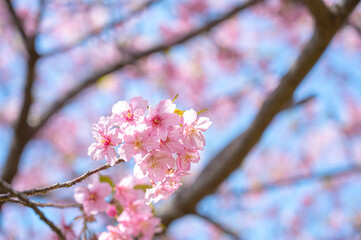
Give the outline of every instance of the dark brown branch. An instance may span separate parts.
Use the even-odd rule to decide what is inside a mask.
[[[31,39],[26,35],[25,30],[23,26],[22,20],[18,17],[14,8],[11,2],[11,0],[5,0],[6,3],[8,7],[8,9],[15,25],[20,34],[25,46],[25,48],[28,52],[32,52],[33,50],[33,45]]]
[[[239,236],[235,233],[219,223],[218,223],[209,217],[199,213],[199,212],[193,214],[201,218],[210,223],[219,229],[223,232],[231,236],[231,238],[240,240]]]
[[[38,208],[34,203],[29,200],[20,193],[16,191],[8,184],[2,179],[0,179],[0,187],[2,190],[7,192],[12,196],[16,197],[28,207],[32,208],[35,212],[40,218],[43,222],[47,224],[58,236],[61,240],[65,240],[65,238],[64,236],[58,227],[55,226],[54,223],[47,218],[45,216]]]
[[[314,95],[310,95],[312,96],[309,96],[301,100],[296,102],[294,99],[293,99],[286,104],[282,109],[282,111],[288,109],[300,106],[305,104],[313,100],[314,100],[315,96]]]
[[[68,103],[80,93],[89,87],[94,85],[98,79],[104,76],[113,72],[121,69],[126,66],[134,63],[138,60],[148,56],[154,53],[161,52],[166,50],[176,45],[181,44],[205,32],[209,31],[223,22],[234,16],[241,11],[249,7],[262,1],[263,0],[251,0],[235,7],[220,17],[198,28],[193,30],[182,36],[168,43],[163,43],[149,49],[141,52],[135,53],[126,60],[121,61],[118,63],[108,68],[93,74],[92,76],[86,79],[67,94],[62,98],[57,101],[44,115],[40,120],[38,124],[34,128],[34,133],[44,126],[51,117]]]
[[[327,7],[323,1],[324,0],[302,0],[303,2],[306,6],[315,19],[317,23],[322,25],[325,24],[327,25],[332,17],[332,13],[328,7]]]
[[[235,139],[232,143],[225,147],[217,156],[213,158],[190,187],[180,190],[174,199],[167,208],[160,212],[160,216],[163,224],[168,225],[174,220],[186,214],[195,213],[196,204],[206,196],[215,192],[219,185],[235,170],[242,164],[245,158],[261,138],[263,133],[273,119],[292,98],[294,91],[319,59],[329,44],[333,37],[342,25],[353,8],[348,5],[355,7],[360,0],[346,0],[344,6],[339,9],[340,13],[331,21],[327,25],[323,25],[322,29],[316,27],[311,38],[307,43],[298,57],[287,73],[282,79],[278,87],[267,97],[257,115],[252,123],[246,131]]]
[[[29,201],[33,204],[38,207],[45,207],[62,208],[80,208],[83,206],[80,204],[67,204],[49,203],[44,203],[32,201]],[[6,202],[11,202],[21,204],[27,206],[23,201],[14,199],[10,199]]]
[[[73,43],[65,46],[54,49],[47,53],[41,55],[41,56],[46,57],[52,56],[61,53],[68,51],[75,48],[76,47],[81,45],[88,41],[90,39],[97,36],[101,33],[108,29],[111,29],[117,26],[119,26],[130,19],[138,15],[142,12],[147,9],[153,4],[160,0],[150,0],[129,13],[124,17],[120,19],[110,22],[99,28],[93,30],[86,34],[82,37],[77,40]]]
[[[111,167],[108,163],[105,164],[93,170],[89,171],[74,179],[63,183],[59,183],[53,184],[52,185],[40,188],[36,188],[27,190],[21,192],[21,194],[28,195],[46,194],[48,192],[55,189],[64,188],[68,188],[84,180],[94,174]],[[8,201],[10,199],[11,195],[7,194],[1,194],[0,197],[0,202]],[[120,159],[115,162],[115,165],[125,161],[121,159]]]

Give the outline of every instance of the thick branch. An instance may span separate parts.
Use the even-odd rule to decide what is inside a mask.
[[[5,191],[8,192],[9,192],[10,195],[18,198],[28,207],[32,208],[35,212],[40,218],[43,222],[47,224],[58,236],[61,240],[65,240],[65,238],[60,229],[55,226],[53,222],[52,222],[47,218],[45,216],[38,208],[34,203],[29,200],[20,193],[16,191],[8,184],[4,181],[5,180],[0,179],[0,188]]]
[[[34,127],[34,133],[35,133],[46,124],[47,121],[57,112],[80,93],[89,87],[95,84],[98,79],[104,76],[113,72],[121,69],[126,66],[134,63],[138,60],[148,56],[154,53],[164,51],[176,45],[181,44],[205,32],[209,31],[223,22],[237,14],[239,12],[261,1],[262,0],[251,0],[237,6],[217,19],[213,20],[202,26],[180,37],[175,40],[168,43],[164,43],[151,48],[147,50],[141,52],[135,53],[126,60],[121,61],[118,63],[94,74],[90,77],[86,79],[67,94],[62,98],[57,101],[44,115],[41,119],[39,123]]]
[[[189,213],[194,213],[197,203],[206,196],[215,192],[219,185],[235,170],[242,164],[247,155],[257,143],[260,139],[263,133],[273,119],[292,98],[294,91],[318,60],[321,56],[340,27],[346,19],[351,10],[348,6],[341,8],[343,13],[347,14],[338,15],[334,21],[330,21],[327,25],[323,25],[323,29],[316,27],[312,36],[305,46],[295,62],[287,73],[282,79],[278,87],[267,97],[253,122],[247,130],[226,147],[214,158],[209,163],[190,187],[179,191],[174,200],[170,203],[169,207],[160,213],[163,224],[167,225],[177,218]],[[348,4],[357,5],[354,0],[345,1],[346,6]]]
[[[324,0],[303,0],[304,3],[308,9],[315,19],[318,24],[328,24],[332,16],[332,12],[328,8],[323,1]]]
[[[147,9],[153,4],[160,0],[150,0],[129,13],[128,14],[127,16],[123,17],[120,19],[110,22],[99,28],[93,30],[88,33],[74,42],[75,43],[71,44],[61,47],[54,49],[48,53],[42,54],[43,57],[47,57],[51,56],[68,51],[75,48],[76,47],[81,45],[88,41],[90,39],[97,36],[101,33],[108,29],[111,29],[117,26],[119,26],[130,19],[136,16],[142,12]]]
[[[37,188],[31,189],[21,192],[21,194],[28,195],[46,194],[48,192],[55,189],[64,188],[68,188],[84,180],[94,174],[111,167],[108,163],[105,164],[93,170],[89,171],[78,177],[72,180],[62,183],[58,183],[48,186],[40,188]],[[1,194],[0,197],[0,202],[8,201],[12,195],[8,194]],[[121,159],[120,159],[116,161],[114,165],[115,165],[125,161]]]

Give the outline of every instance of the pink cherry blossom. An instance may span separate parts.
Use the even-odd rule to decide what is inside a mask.
[[[175,165],[174,162],[175,162],[173,157],[171,156],[169,152],[164,151],[154,150],[145,156],[143,160],[140,163],[136,164],[140,167],[139,168],[135,168],[135,175],[138,177],[142,177],[148,175],[152,181],[158,181],[162,180],[165,176],[166,172],[167,169],[171,168]]]
[[[108,205],[108,207],[106,211],[107,215],[110,217],[116,217],[117,213],[117,210],[115,206],[113,205]]]
[[[158,148],[159,144],[155,141],[153,139],[151,136],[151,129],[147,128],[145,124],[141,124],[143,125],[138,126],[135,130],[129,133],[124,135],[124,144],[122,144],[118,150],[119,156],[119,157],[128,161],[133,157],[137,163],[140,160],[151,150]]]
[[[181,121],[180,116],[173,112],[176,108],[176,107],[175,103],[174,105],[171,100],[163,100],[159,102],[159,103],[155,108],[149,107],[148,115],[146,119],[149,126],[150,126],[153,133],[153,136],[155,136],[155,140],[161,139],[162,141],[166,140],[169,126],[178,125],[182,122]]]
[[[130,235],[126,234],[122,228],[118,226],[115,227],[110,225],[106,227],[109,232],[104,232],[99,235],[98,240],[131,240],[133,239]]]
[[[197,112],[192,109],[188,110],[186,110],[183,115],[182,122],[183,131],[182,134],[182,140],[187,147],[194,149],[202,149],[205,145],[205,140],[204,136],[202,132],[206,131],[211,125],[213,123],[208,119],[210,118],[203,117],[199,117],[197,120]]]
[[[149,217],[144,219],[143,220],[140,224],[140,227],[141,237],[138,239],[143,240],[149,240],[153,239],[155,233],[158,233],[162,231],[163,230],[161,226],[160,227],[161,220],[158,218],[153,217]]]
[[[133,176],[129,175],[131,176],[124,177],[116,186],[116,191],[115,196],[118,201],[124,206],[127,206],[134,201],[138,199],[144,198],[144,193],[142,190],[138,190],[134,189],[135,184],[135,180]]]
[[[105,196],[106,197],[110,194],[112,189],[111,188],[108,183],[101,183],[96,179],[90,184],[88,184],[88,187],[80,186],[74,189],[74,199],[79,203],[83,205],[83,209],[84,211],[87,215],[96,214],[99,212],[105,211],[108,206],[108,204],[105,200]]]
[[[97,140],[97,143],[93,143],[88,149],[88,154],[92,160],[97,160],[95,161],[101,160],[105,158],[110,165],[114,165],[117,159],[116,153],[113,147],[118,145],[122,141],[119,137],[117,131],[113,127],[109,117],[101,117],[98,123],[93,125],[92,130],[93,137]]]
[[[184,171],[188,171],[190,170],[191,162],[196,163],[198,163],[200,158],[199,155],[198,151],[194,150],[185,150],[183,153],[179,154],[176,160],[177,167],[180,169]]]
[[[115,104],[112,109],[112,119],[115,124],[121,124],[123,129],[130,125],[135,125],[139,122],[141,122],[142,118],[144,115],[148,105],[148,101],[139,96],[140,97],[135,97],[131,99],[129,103],[125,101],[120,101]]]
[[[169,151],[171,153],[177,153],[183,151],[184,147],[184,144],[178,140],[181,138],[181,130],[182,130],[180,126],[172,126],[168,128],[168,134],[166,140],[160,140],[160,149],[165,151]]]
[[[162,199],[166,199],[173,193],[182,185],[181,181],[183,176],[190,175],[190,174],[179,170],[173,171],[175,170],[172,170],[168,172],[166,177],[161,181],[156,184],[153,188],[149,189],[146,190],[145,198],[147,199],[147,204],[150,204],[151,202],[155,203]]]

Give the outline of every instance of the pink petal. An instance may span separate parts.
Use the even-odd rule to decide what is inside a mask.
[[[206,131],[212,124],[212,122],[208,119],[210,118],[204,117],[200,117],[197,122],[197,128],[201,130],[202,131]]]
[[[117,114],[119,115],[123,112],[129,109],[129,105],[128,102],[124,101],[118,101],[115,105],[114,104],[112,108],[112,112],[113,114]]]
[[[191,125],[192,123],[196,121],[197,117],[197,112],[192,109],[188,110],[186,110],[183,115],[183,123],[187,125]]]

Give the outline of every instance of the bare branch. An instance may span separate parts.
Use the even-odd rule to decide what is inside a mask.
[[[263,0],[250,0],[235,7],[220,17],[198,28],[193,30],[182,36],[168,43],[163,43],[147,50],[141,52],[135,53],[126,60],[124,60],[108,68],[93,74],[88,78],[83,81],[77,86],[62,98],[57,101],[53,105],[44,115],[40,120],[38,124],[34,128],[34,134],[41,128],[45,125],[48,120],[57,112],[61,109],[69,102],[80,93],[89,87],[95,84],[98,79],[104,76],[113,72],[121,69],[126,66],[134,63],[138,60],[148,56],[154,53],[164,51],[176,45],[181,44],[205,32],[209,31],[223,22],[232,17],[241,11],[245,9],[262,1]]]
[[[288,109],[300,106],[309,102],[313,100],[314,100],[315,96],[314,95],[310,95],[312,96],[309,96],[301,100],[296,102],[294,99],[293,99],[286,104],[282,109],[282,111]]]
[[[105,164],[93,170],[89,171],[88,171],[82,175],[72,180],[62,183],[58,183],[48,186],[40,188],[37,188],[31,189],[21,192],[21,194],[28,195],[46,194],[48,192],[55,189],[66,188],[68,188],[84,180],[94,174],[111,167],[108,163]],[[12,195],[8,194],[1,194],[0,197],[0,202],[8,201]],[[122,159],[120,159],[115,162],[114,166],[122,162],[126,162]]]
[[[235,233],[219,223],[215,222],[213,219],[198,212],[193,214],[205,220],[213,225],[219,229],[223,232],[227,234],[233,238],[233,239],[237,239],[240,240],[239,236]]]
[[[332,12],[330,10],[325,4],[323,1],[324,0],[302,0],[303,2],[306,6],[315,19],[317,24],[328,24],[332,16]]]
[[[21,20],[17,15],[15,10],[11,2],[11,0],[5,0],[6,3],[8,7],[10,14],[12,17],[14,23],[19,32],[22,39],[24,43],[25,47],[28,52],[32,52],[33,50],[32,44],[29,38],[26,34]]]
[[[54,55],[68,51],[75,48],[76,47],[81,45],[88,41],[90,39],[97,36],[101,33],[108,29],[111,29],[117,26],[119,26],[130,19],[138,15],[142,12],[147,9],[153,4],[160,0],[150,0],[129,13],[124,17],[120,19],[110,22],[99,28],[93,30],[88,33],[74,42],[74,43],[61,47],[54,49],[47,53],[40,55],[44,57],[49,57]]]
[[[48,203],[44,203],[32,201],[29,201],[33,204],[38,207],[45,207],[62,208],[80,208],[83,206],[80,204],[66,204]],[[21,204],[27,206],[23,201],[14,199],[10,199],[6,202],[11,202]]]
[[[10,193],[9,194],[12,196],[14,196],[18,198],[28,207],[32,208],[35,212],[40,218],[43,222],[47,224],[58,236],[61,240],[65,240],[65,238],[60,229],[55,226],[53,222],[52,222],[47,218],[45,216],[38,208],[37,206],[25,197],[20,193],[16,191],[8,184],[2,179],[0,179],[0,188],[5,191]]]
[[[213,158],[190,187],[179,190],[174,199],[170,204],[168,208],[163,210],[160,214],[163,224],[167,225],[177,218],[189,213],[194,213],[197,203],[206,196],[215,192],[219,185],[235,170],[241,165],[248,154],[261,138],[263,133],[273,119],[292,98],[294,91],[319,59],[327,47],[334,36],[347,18],[352,9],[347,5],[350,4],[356,6],[355,2],[359,2],[361,0],[346,0],[344,6],[340,7],[342,14],[336,16],[336,20],[331,22],[327,25],[323,25],[322,29],[316,27],[312,36],[305,46],[293,65],[282,79],[278,87],[267,97],[253,122],[246,131],[239,136],[230,144],[223,149],[218,155]]]

